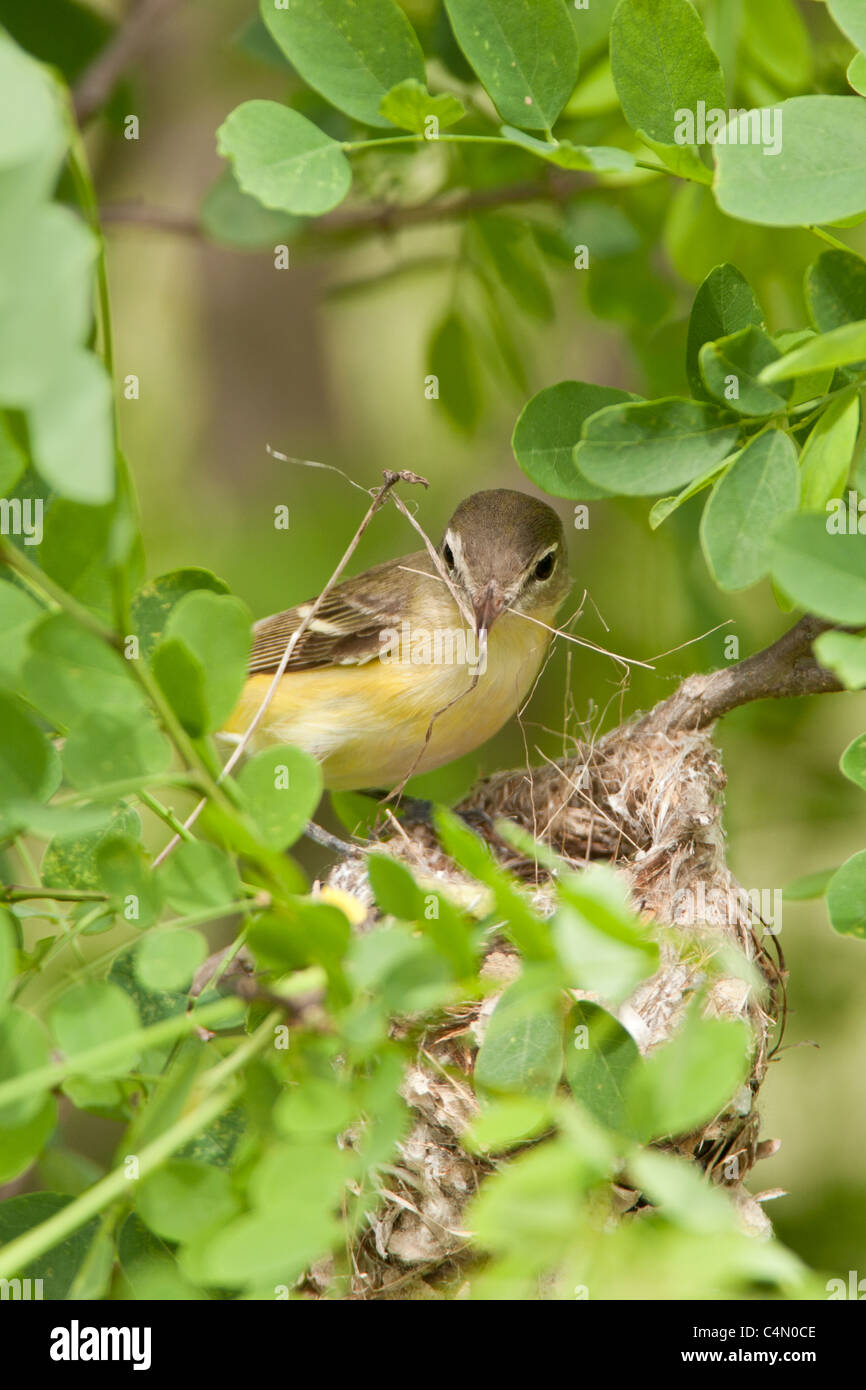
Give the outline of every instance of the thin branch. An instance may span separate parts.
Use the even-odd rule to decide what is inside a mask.
[[[132,65],[151,38],[155,26],[178,4],[178,0],[137,0],[112,38],[85,71],[75,87],[73,95],[74,112],[81,127],[105,105],[121,75]]]
[[[410,205],[380,204],[345,210],[340,209],[311,221],[308,236],[317,240],[324,236],[336,239],[357,233],[374,232],[389,233],[405,227],[457,220],[475,213],[495,210],[501,207],[539,201],[561,204],[587,184],[587,175],[580,173],[548,174],[543,182],[521,182],[497,188],[487,188]],[[197,214],[141,203],[116,203],[103,205],[100,212],[103,225],[130,225],[192,237],[201,237],[203,233]]]

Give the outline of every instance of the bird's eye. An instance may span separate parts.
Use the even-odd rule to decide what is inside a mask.
[[[534,571],[534,577],[539,580],[545,580],[551,576],[554,566],[554,552],[552,551],[543,557],[536,565]]]
[[[449,545],[446,543],[443,548],[443,557],[448,568],[453,570],[454,566],[454,558],[453,553]]]

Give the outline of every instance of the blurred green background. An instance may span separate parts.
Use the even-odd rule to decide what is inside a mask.
[[[767,231],[726,222],[700,190],[651,179],[643,192],[645,225],[665,249],[644,258],[599,259],[595,279],[566,265],[549,275],[556,315],[548,323],[519,318],[514,334],[527,367],[529,391],[519,392],[481,345],[487,404],[475,437],[462,436],[423,391],[430,329],[463,289],[452,268],[462,252],[458,227],[445,223],[371,235],[340,249],[309,235],[287,272],[275,270],[272,252],[241,253],[209,244],[195,229],[199,204],[221,169],[213,132],[237,102],[255,97],[285,98],[292,84],[285,70],[255,62],[231,42],[255,11],[251,0],[212,0],[178,6],[152,38],[135,72],[127,107],[140,116],[140,139],[131,142],[102,122],[87,139],[102,202],[168,210],[171,226],[107,222],[117,377],[138,376],[140,399],[120,401],[122,438],[139,490],[150,575],[186,564],[213,568],[260,617],[312,596],[326,582],[363,513],[365,498],[335,473],[274,461],[265,448],[339,467],[366,488],[380,482],[382,467],[415,469],[431,482],[416,498],[419,519],[435,539],[463,495],[488,486],[531,487],[513,460],[509,436],[527,395],[565,377],[589,380],[645,393],[683,390],[684,326],[695,285],[719,260],[732,260],[750,277],[776,331],[806,323],[798,283],[822,244],[804,232]],[[686,674],[724,664],[726,638],[736,634],[743,657],[774,638],[788,625],[767,585],[744,596],[721,596],[709,579],[696,536],[701,497],[651,534],[646,503],[591,503],[589,530],[573,530],[572,503],[556,503],[570,532],[574,599],[589,595],[576,633],[641,661],[691,642],[621,688],[621,667],[580,647],[560,644],[524,720],[531,757],[560,755],[565,737],[605,728],[666,696]],[[790,971],[788,1033],[763,1089],[764,1136],[782,1139],[781,1152],[756,1170],[751,1187],[783,1187],[790,1193],[768,1209],[781,1236],[806,1259],[834,1276],[866,1275],[866,1085],[866,947],[834,934],[819,903],[786,904],[781,939]],[[718,732],[728,777],[729,866],[746,888],[777,889],[806,872],[839,864],[864,844],[864,798],[837,770],[838,755],[864,727],[866,698],[851,694],[759,705],[729,715]],[[524,743],[516,724],[425,789],[453,798],[477,773],[524,762]],[[393,508],[386,508],[363,539],[353,570],[417,546],[414,534]],[[576,232],[597,204],[578,197],[546,218]],[[289,531],[274,528],[274,507],[290,507]],[[414,19],[430,16],[431,4],[406,4]],[[608,233],[618,197],[605,198]],[[311,850],[306,864],[314,871],[325,863]],[[860,230],[847,234],[852,245],[866,247]],[[414,196],[425,196],[423,167]],[[371,164],[370,182],[386,174]]]

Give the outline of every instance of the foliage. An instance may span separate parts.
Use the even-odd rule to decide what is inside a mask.
[[[657,948],[610,873],[557,874],[555,913],[546,919],[459,819],[439,817],[441,844],[488,892],[481,917],[427,891],[387,858],[371,856],[368,876],[385,920],[377,932],[353,934],[357,903],[315,895],[290,850],[320,800],[319,768],[295,748],[271,748],[224,775],[213,736],[234,706],[246,675],[250,613],[209,571],[188,568],[146,580],[133,483],[117,441],[107,280],[96,198],[66,87],[106,37],[70,3],[52,0],[59,46],[31,55],[0,34],[0,482],[4,496],[0,583],[0,1107],[4,1182],[40,1163],[49,1185],[0,1206],[0,1271],[45,1277],[48,1297],[297,1297],[306,1268],[330,1254],[335,1297],[350,1287],[346,1244],[373,1220],[409,1118],[399,1087],[427,1020],[447,1005],[490,989],[479,970],[486,936],[501,927],[525,960],[523,974],[498,999],[477,1062],[480,1114],[465,1143],[497,1164],[465,1218],[475,1237],[470,1285],[474,1297],[628,1297],[649,1283],[663,1297],[810,1296],[818,1285],[782,1245],[747,1240],[727,1203],[682,1162],[645,1145],[712,1118],[749,1073],[745,1029],[692,1012],[673,1044],[645,1060],[612,1011],[657,965]],[[495,349],[496,377],[526,396],[522,326],[549,322],[556,308],[549,280],[593,265],[590,310],[621,325],[637,353],[648,357],[663,320],[681,339],[680,386],[646,401],[592,381],[552,382],[524,404],[513,434],[514,454],[529,478],[554,497],[654,497],[648,523],[656,528],[696,494],[707,493],[699,534],[712,579],[727,593],[771,579],[783,609],[797,606],[853,631],[825,633],[816,652],[847,688],[866,686],[866,523],[855,502],[865,478],[858,437],[866,360],[866,264],[826,227],[866,215],[866,111],[861,96],[863,55],[828,40],[819,85],[798,10],[785,0],[771,43],[759,16],[734,29],[722,2],[600,0],[585,11],[556,0],[451,0],[417,31],[394,0],[314,0],[288,7],[265,0],[245,43],[278,67],[296,104],[250,99],[225,116],[216,140],[230,167],[206,199],[201,221],[215,240],[245,248],[324,238],[384,175],[411,189],[413,163],[431,157],[439,194],[464,198],[450,307],[431,328],[428,366],[455,426],[471,432],[485,411],[481,342]],[[752,270],[785,230],[809,226],[830,244],[808,263],[797,328],[780,330]],[[750,143],[678,144],[678,111],[702,103],[782,112],[784,154]],[[77,1109],[123,1125],[112,1167],[98,1175],[56,1142],[57,1091]],[[866,936],[866,850],[821,882],[836,931]],[[175,835],[171,790],[203,796],[207,810],[157,866],[150,848],[156,828]],[[607,1230],[613,1181],[638,1184],[655,1205],[650,1218]],[[471,199],[497,182],[538,188],[524,216]],[[652,268],[659,244],[696,290],[687,319],[675,320],[678,285]],[[225,985],[242,944],[256,962],[255,996],[242,1002]],[[230,926],[230,948],[202,989],[195,984],[214,923]],[[866,44],[856,5],[833,0],[829,13],[852,44]],[[842,773],[866,792],[862,735],[842,756]],[[0,17],[25,42],[23,9],[2,6]],[[728,260],[728,246],[743,247],[749,276]],[[608,1006],[574,1001],[572,989],[598,994]],[[803,233],[784,243],[798,269]]]

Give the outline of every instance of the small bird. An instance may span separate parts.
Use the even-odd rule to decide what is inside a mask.
[[[337,790],[394,787],[412,775],[441,766],[484,744],[519,708],[539,670],[551,640],[554,617],[571,587],[562,523],[551,507],[521,492],[501,489],[473,493],[458,506],[446,529],[437,555],[461,602],[459,606],[426,549],[381,564],[333,587],[301,636],[251,746],[253,750],[277,742],[297,745],[321,762],[325,787]],[[237,743],[259,708],[290,639],[312,610],[312,600],[255,623],[248,681],[223,734]],[[460,608],[473,619],[468,627]]]

